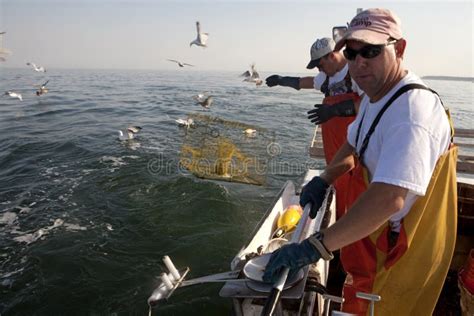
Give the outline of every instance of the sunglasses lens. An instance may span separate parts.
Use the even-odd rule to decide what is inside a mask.
[[[343,52],[344,55],[346,59],[351,61],[354,60],[359,52],[359,51],[354,50],[350,48],[345,48]]]
[[[365,46],[362,50],[361,48],[360,52],[359,52],[362,57],[368,59],[373,58],[377,56],[381,53],[383,47],[382,46],[378,46],[373,45],[369,46]]]
[[[356,50],[346,47],[343,52],[344,55],[347,60],[351,61],[355,60],[358,54],[360,54],[363,58],[368,59],[374,58],[380,54],[384,46],[380,45],[368,45],[359,50]]]

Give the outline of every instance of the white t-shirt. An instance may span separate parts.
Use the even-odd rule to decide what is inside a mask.
[[[348,65],[347,62],[343,69],[342,69],[331,77],[329,77],[329,82],[328,86],[331,96],[343,94],[348,92],[346,87],[345,78],[347,74],[348,70]],[[320,91],[323,84],[327,77],[325,73],[321,71],[314,78],[314,88],[319,91]],[[351,79],[352,83],[352,91],[362,95],[363,91],[359,87],[353,79]]]
[[[393,230],[398,230],[400,221],[408,212],[418,196],[423,196],[429,184],[430,179],[438,159],[448,149],[450,142],[450,125],[443,107],[438,97],[429,90],[415,89],[404,93],[393,102],[382,116],[370,139],[369,143],[363,157],[364,165],[368,168],[370,182],[381,182],[409,189],[403,209],[392,216],[390,221]],[[424,83],[414,74],[410,72],[385,96],[373,104],[366,95],[362,99],[359,112],[355,120],[348,128],[348,143],[355,147],[357,131],[363,116],[363,121],[356,150],[359,151],[366,134],[377,114],[395,92],[403,86],[409,83]]]

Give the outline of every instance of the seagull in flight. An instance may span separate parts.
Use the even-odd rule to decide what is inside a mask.
[[[192,98],[198,102],[200,102],[204,101],[207,97],[208,92],[206,91],[207,92],[202,92],[198,94],[193,96]]]
[[[251,69],[241,74],[242,77],[244,77],[246,78],[242,81],[249,82],[253,82],[258,86],[260,86],[263,82],[255,68],[255,63],[254,63],[250,65],[251,67]]]
[[[204,91],[192,96],[193,99],[197,101],[202,101],[206,98],[208,93],[210,92],[208,91]]]
[[[166,60],[177,63],[179,67],[190,66],[194,67],[194,65],[186,63],[181,62],[177,60],[169,59]]]
[[[48,93],[49,90],[45,87],[48,84],[49,80],[46,81],[46,82],[42,84],[36,92],[36,95],[39,96],[40,96],[44,94]]]
[[[135,138],[135,134],[137,134],[142,128],[138,126],[130,126],[125,130],[119,130],[119,140],[130,140]]]
[[[197,38],[190,43],[190,47],[194,44],[198,46],[204,47],[208,47],[207,46],[208,33],[201,32],[200,23],[198,20],[196,23],[197,34]]]
[[[22,100],[22,95],[19,93],[18,93],[11,91],[6,91],[4,94],[9,96],[13,98],[18,98],[21,102]]]
[[[27,62],[26,65],[31,66],[32,66],[35,71],[38,72],[46,72],[45,68],[43,66],[39,66],[39,67],[34,63],[31,62]]]
[[[212,105],[213,101],[213,97],[212,96],[208,96],[203,99],[199,100],[196,100],[203,108],[207,109]]]
[[[212,105],[213,101],[213,100],[212,96],[208,96],[207,93],[209,92],[202,92],[192,97],[195,101],[203,107],[207,109]]]

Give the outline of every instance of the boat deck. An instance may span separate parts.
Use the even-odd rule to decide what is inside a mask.
[[[232,260],[231,267],[233,271],[242,270],[249,259],[267,252],[269,241],[278,239],[273,237],[278,218],[289,205],[298,204],[300,188],[296,188],[293,182],[287,181],[282,189],[255,228],[251,238]],[[316,263],[303,269],[302,279],[292,286],[281,293],[281,300],[277,307],[277,315],[320,315],[323,311],[323,304],[322,297],[315,292],[306,290],[308,277],[316,280],[321,284],[326,285],[327,275],[329,268],[329,262],[321,260]],[[262,311],[269,292],[266,288],[253,282],[226,282],[219,292],[220,297],[233,298],[233,315],[260,315]],[[335,221],[335,201],[333,197],[334,191],[330,190],[326,199],[326,208],[324,212],[319,212],[314,220],[303,223],[300,240],[304,239],[315,232],[328,226]],[[320,170],[310,170],[306,174],[302,184],[309,182],[314,176],[319,174]]]

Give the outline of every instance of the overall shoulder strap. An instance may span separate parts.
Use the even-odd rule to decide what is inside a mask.
[[[329,76],[326,75],[326,79],[325,80],[321,86],[320,90],[325,96],[326,97],[330,95],[329,92]]]
[[[410,90],[416,89],[420,89],[432,91],[433,93],[438,94],[432,90],[421,84],[412,83],[414,84],[408,84],[402,87],[394,93],[394,94],[387,102],[379,112],[373,122],[363,140],[361,148],[358,154],[359,160],[362,160],[363,155],[368,145],[370,138],[379,122],[382,116],[391,104],[401,95],[406,92]],[[356,149],[358,142],[361,128],[363,120],[363,117],[359,124],[356,137]]]
[[[344,79],[344,80],[347,90],[348,94],[350,92],[353,92],[352,85],[352,79],[350,75],[349,71],[347,71],[346,75]]]

